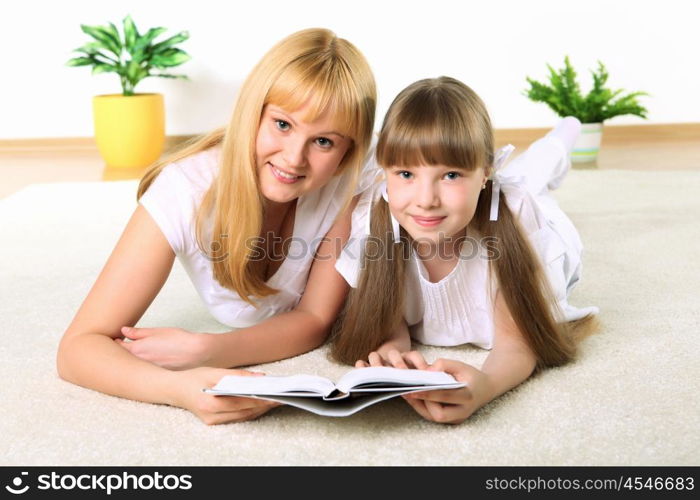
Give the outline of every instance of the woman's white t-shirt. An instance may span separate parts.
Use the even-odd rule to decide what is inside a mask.
[[[204,195],[214,180],[218,171],[221,148],[217,146],[166,166],[141,197],[139,202],[156,222],[189,276],[199,295],[210,312],[221,323],[234,328],[249,327],[277,314],[294,309],[303,293],[316,250],[335,220],[345,200],[350,176],[347,172],[332,178],[324,187],[300,197],[297,202],[292,240],[284,261],[274,274],[266,283],[271,287],[278,289],[279,293],[260,299],[256,299],[257,308],[243,300],[237,293],[221,286],[213,277],[212,262],[206,253],[199,248],[195,236],[195,215]],[[361,181],[354,193],[358,194],[365,186]]]

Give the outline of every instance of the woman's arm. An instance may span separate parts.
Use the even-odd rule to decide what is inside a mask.
[[[243,366],[287,358],[307,352],[318,347],[325,341],[346,297],[349,287],[344,279],[335,269],[335,262],[349,238],[351,226],[351,214],[360,197],[355,197],[348,209],[339,217],[320,244],[312,265],[304,293],[298,305],[291,311],[277,315],[254,326],[224,334],[209,336],[211,358],[205,363],[209,366],[224,367]]]
[[[114,339],[121,337],[120,328],[137,322],[161,289],[169,274],[174,261],[174,254],[167,241],[145,209],[138,206],[98,278],[62,338],[57,352],[57,369],[60,377],[72,383],[109,394],[135,400],[180,406],[194,412],[207,423],[218,423],[251,416],[262,407],[254,400],[235,397],[228,401],[214,402],[215,397],[201,392],[201,388],[217,381],[225,372],[199,371],[173,372],[139,359],[115,343]]]
[[[126,343],[116,340],[121,347],[139,358],[160,366],[177,370],[202,366],[219,367],[224,368],[257,364],[287,358],[307,352],[321,345],[325,340],[347,294],[348,285],[335,269],[335,263],[349,237],[351,225],[351,215],[359,197],[355,197],[350,206],[335,222],[320,244],[310,271],[304,293],[298,305],[291,311],[279,314],[253,326],[221,334],[194,333],[176,328],[138,328],[123,334],[136,342]]]
[[[59,375],[70,382],[113,395],[150,402],[162,402],[170,381],[169,372],[139,360],[114,343],[112,339],[121,337],[120,328],[124,325],[132,325],[137,322],[165,283],[173,264],[174,254],[169,245],[145,210],[138,205],[110,257],[64,335],[58,348],[57,365]],[[129,375],[137,372],[141,381],[150,380],[151,384],[133,383]]]

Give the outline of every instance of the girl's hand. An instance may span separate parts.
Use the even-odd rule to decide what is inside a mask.
[[[361,360],[356,361],[355,367],[359,368],[366,367],[379,367],[384,366],[402,368],[409,368],[404,361],[401,353],[395,349],[391,349],[387,351],[382,351],[380,350],[371,352],[368,356],[367,361]]]
[[[411,347],[411,339],[407,323],[403,319],[387,341],[382,344],[374,351],[368,355],[368,360],[358,360],[355,365],[356,367],[379,366],[394,366],[389,357],[390,351],[396,351],[397,354],[410,351]],[[394,360],[401,359],[395,355],[392,355]],[[382,364],[377,364],[381,361]]]
[[[493,390],[488,376],[472,366],[455,360],[439,359],[431,365],[427,363],[421,354],[416,351],[401,354],[396,350],[388,352],[386,358],[382,358],[378,353],[374,352],[369,355],[369,363],[362,361],[356,362],[356,367],[377,366],[390,366],[407,369],[418,369],[434,371],[443,371],[453,376],[456,380],[466,383],[466,387],[458,389],[426,391],[406,394],[402,396],[423,418],[435,422],[456,424],[461,423],[478,409],[493,399]]]
[[[459,424],[471,416],[474,412],[493,399],[493,391],[489,377],[481,371],[470,365],[455,360],[439,359],[431,365],[427,364],[422,356],[416,352],[411,352],[404,356],[405,361],[412,367],[434,371],[443,371],[453,376],[457,381],[467,383],[466,387],[458,389],[429,391],[405,394],[403,398],[425,419],[440,423]]]
[[[171,370],[182,370],[205,365],[210,358],[208,334],[193,333],[179,328],[135,328],[123,327],[121,331],[124,336],[133,341],[127,342],[120,338],[114,339],[118,344],[135,356],[141,359]]]
[[[251,420],[260,416],[272,408],[280,405],[280,403],[251,398],[232,396],[216,396],[202,392],[202,388],[212,388],[224,375],[238,375],[263,376],[263,374],[244,370],[235,370],[205,367],[201,367],[177,372],[175,394],[173,404],[188,410],[194,414],[208,425],[213,425]]]

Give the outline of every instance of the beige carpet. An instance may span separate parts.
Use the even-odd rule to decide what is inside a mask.
[[[54,362],[57,343],[108,256],[135,205],[136,182],[36,184],[0,201],[0,246],[2,342],[0,346],[0,401],[0,465],[419,464],[454,465],[696,465],[700,464],[699,400],[700,263],[700,172],[637,172],[573,170],[556,196],[578,226],[587,249],[583,280],[572,299],[575,305],[599,305],[604,331],[585,342],[580,359],[572,365],[544,373],[494,402],[460,426],[445,426],[422,421],[401,399],[380,404],[346,419],[324,418],[292,408],[279,408],[254,422],[208,427],[185,410],[114,398],[66,383],[57,377]],[[172,325],[196,331],[225,331],[204,310],[183,269],[176,263],[173,274],[139,326]],[[336,378],[346,369],[328,362],[322,349],[296,358],[259,367],[270,374],[314,373]],[[425,349],[428,359],[448,355],[480,365],[487,353],[467,347],[456,349]]]

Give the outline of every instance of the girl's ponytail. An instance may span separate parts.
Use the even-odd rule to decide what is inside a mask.
[[[565,364],[574,358],[578,341],[595,331],[598,326],[596,316],[590,315],[576,321],[559,323],[556,319],[558,305],[548,279],[540,262],[517,220],[510,210],[502,190],[499,197],[498,220],[489,221],[492,182],[488,181],[486,189],[482,190],[475,214],[470,225],[482,235],[494,242],[498,257],[490,261],[491,271],[490,275],[497,279],[499,288],[510,311],[525,340],[537,359],[537,369]]]
[[[358,359],[366,359],[369,354],[387,341],[403,319],[405,280],[405,262],[410,247],[407,238],[403,236],[400,243],[394,243],[388,204],[380,197],[371,210],[370,235],[365,244],[361,270],[357,288],[351,289],[346,301],[345,306],[332,328],[331,338],[332,342],[331,355],[335,361],[353,365]]]

